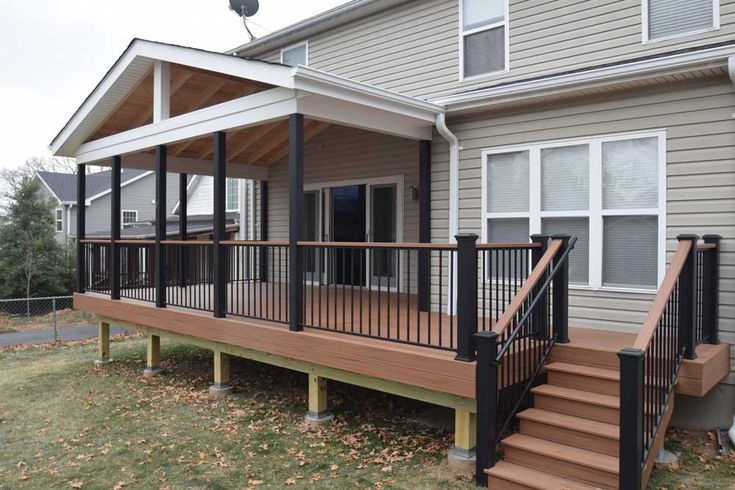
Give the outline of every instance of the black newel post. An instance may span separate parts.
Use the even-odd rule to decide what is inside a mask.
[[[487,476],[483,470],[491,468],[495,465],[495,448],[497,444],[497,395],[498,391],[497,378],[498,334],[494,332],[481,332],[475,335],[477,345],[476,388],[477,421],[476,426],[476,484],[487,487]]]
[[[625,348],[618,353],[620,364],[620,415],[619,480],[621,489],[639,490],[642,485],[643,451],[643,411],[644,351],[639,349]]]
[[[478,236],[474,234],[460,234],[455,237],[457,242],[457,299],[456,303],[457,313],[457,360],[470,362],[476,359],[475,353],[474,336],[477,332],[478,318],[477,298],[478,276],[476,243]]]
[[[155,235],[155,249],[154,253],[155,273],[156,307],[162,308],[166,306],[166,263],[165,246],[162,242],[166,239],[167,233],[167,198],[166,194],[167,186],[167,149],[165,145],[161,145],[156,148],[155,177],[155,193],[156,207],[155,214],[156,218]]]
[[[704,255],[703,260],[703,271],[704,275],[703,288],[703,306],[702,317],[703,339],[705,343],[712,344],[719,344],[719,270],[721,241],[722,237],[719,235],[706,235],[702,237],[706,244],[714,244],[715,248],[707,251]]]
[[[532,320],[532,329],[537,339],[547,339],[548,325],[547,326],[549,306],[548,301],[548,294],[543,301],[539,302],[533,312]],[[549,235],[531,235],[531,241],[535,244],[539,244],[540,246],[532,249],[531,256],[532,266],[532,270],[534,270],[548,249]],[[548,274],[548,268],[541,277],[532,295],[533,298],[539,293],[541,285],[547,280]]]
[[[178,239],[183,242],[187,240],[188,226],[188,176],[185,172],[179,175],[179,228]],[[183,287],[186,283],[186,264],[184,248],[179,246],[172,249],[177,251],[175,255],[176,259],[177,279],[178,286]]]
[[[120,239],[121,231],[121,156],[113,156],[112,161],[111,184],[111,220],[110,253],[111,257],[110,261],[111,275],[111,299],[116,300],[120,300],[120,251],[117,243]]]
[[[268,181],[260,181],[260,238],[263,242],[268,241]],[[267,247],[260,247],[259,252],[259,258],[258,262],[259,266],[259,277],[261,282],[267,282],[268,278],[267,270],[268,258],[268,251]]]
[[[224,318],[226,309],[226,284],[227,264],[225,250],[221,243],[225,238],[226,228],[225,224],[226,218],[226,133],[217,131],[213,136],[214,178],[214,222],[213,233],[214,275],[213,279],[214,285],[214,317],[219,318]]]
[[[77,275],[77,293],[84,293],[86,289],[86,263],[85,246],[82,242],[86,239],[86,169],[85,165],[79,165],[77,169],[77,228],[76,233],[77,237],[76,241],[77,265],[76,271]]]
[[[680,275],[679,282],[679,336],[680,348],[684,348],[684,357],[687,359],[696,359],[695,346],[695,335],[697,308],[697,244],[699,237],[696,235],[678,235],[679,242],[686,241],[691,241],[692,245]]]
[[[569,343],[568,327],[569,291],[569,266],[570,256],[568,255],[561,268],[554,278],[552,285],[552,300],[553,304],[552,319],[554,333],[557,343]],[[570,239],[570,235],[556,235],[551,237],[552,240],[562,240],[562,245],[560,251],[563,252],[569,245]]]
[[[431,159],[431,141],[423,140],[419,144],[419,241],[422,243],[431,243],[431,179],[430,175]],[[426,250],[420,250],[418,254],[418,309],[423,312],[428,312],[430,307],[430,251]]]
[[[299,331],[303,329],[303,261],[298,248],[298,243],[303,237],[304,207],[303,185],[304,171],[304,118],[302,114],[292,114],[289,118],[289,286],[289,329],[293,331]]]

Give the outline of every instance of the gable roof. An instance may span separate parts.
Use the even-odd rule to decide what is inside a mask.
[[[77,199],[77,178],[76,174],[61,173],[53,172],[36,172],[38,177],[57,198],[62,203],[75,204]],[[110,192],[111,188],[111,171],[104,171],[86,175],[86,195],[88,201],[94,200]],[[144,170],[130,169],[123,169],[121,176],[121,186],[128,184],[153,172]]]

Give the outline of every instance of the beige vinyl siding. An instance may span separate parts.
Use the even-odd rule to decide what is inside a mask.
[[[735,32],[735,0],[721,0],[720,30],[649,43],[642,43],[641,0],[548,0],[544,1],[510,0],[510,72],[464,82],[459,82],[459,0],[428,0],[412,2],[353,22],[309,38],[309,60],[312,67],[418,97],[431,97],[506,82],[660,53],[733,39]],[[280,61],[280,49],[255,55],[270,61]],[[297,39],[289,38],[288,45],[293,44]]]
[[[724,236],[721,263],[720,329],[723,342],[735,344],[735,205],[735,120],[731,116],[735,107],[735,90],[728,79],[720,78],[675,84],[643,91],[629,92],[574,103],[541,106],[521,111],[478,115],[471,118],[450,121],[449,125],[461,141],[459,231],[481,233],[481,151],[488,148],[619,133],[663,129],[667,130],[667,249],[670,257],[676,247],[676,236],[683,233],[718,234]],[[637,331],[648,311],[653,295],[576,289],[570,295],[570,324],[580,326]],[[442,143],[434,147],[432,180],[436,210],[432,223],[432,238],[444,242],[448,234],[447,221],[444,216],[437,215],[446,204],[448,157],[446,145]],[[735,373],[728,382],[735,383]]]

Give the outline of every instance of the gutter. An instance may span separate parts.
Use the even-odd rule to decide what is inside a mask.
[[[441,113],[436,115],[436,126],[439,133],[449,144],[449,185],[450,189],[449,200],[449,243],[453,243],[456,241],[455,236],[459,233],[458,224],[458,214],[459,206],[458,202],[459,186],[459,141],[456,135],[447,127],[445,113]]]

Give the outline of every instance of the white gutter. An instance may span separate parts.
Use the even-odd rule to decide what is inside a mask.
[[[456,242],[455,236],[459,233],[458,222],[458,217],[459,205],[458,201],[459,187],[459,141],[455,134],[450,130],[446,124],[446,120],[444,112],[436,115],[436,126],[439,133],[449,144],[449,186],[450,190],[449,197],[449,242],[452,243]]]

